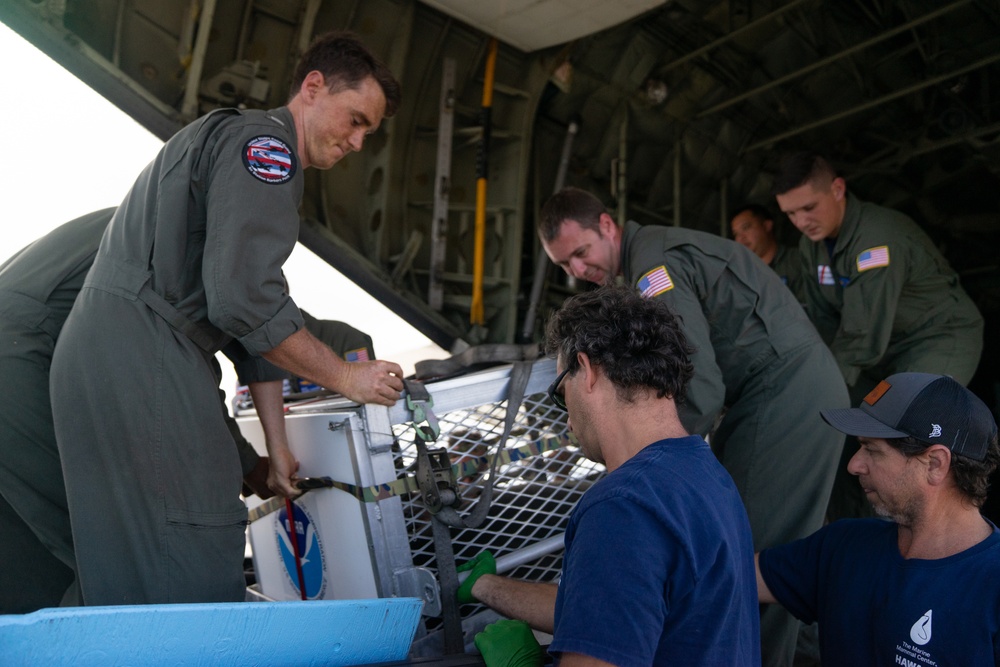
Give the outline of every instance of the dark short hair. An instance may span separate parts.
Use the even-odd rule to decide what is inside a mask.
[[[694,351],[683,334],[679,320],[665,302],[655,299],[646,299],[629,286],[606,286],[569,298],[549,321],[546,330],[546,353],[560,356],[571,374],[579,370],[578,352],[586,354],[594,366],[599,367],[614,385],[620,401],[632,402],[638,392],[653,390],[658,398],[671,397],[681,404],[694,370],[689,357]]]
[[[600,216],[607,212],[605,205],[595,196],[584,190],[573,187],[567,187],[552,195],[545,203],[541,209],[537,226],[538,231],[544,241],[550,242],[558,236],[561,225],[566,219],[571,219],[579,223],[581,228],[599,230]]]
[[[768,209],[762,205],[754,203],[746,203],[735,210],[730,216],[730,223],[739,215],[745,212],[750,212],[753,216],[762,221],[770,220],[773,221],[774,217]]]
[[[819,153],[807,151],[799,151],[784,155],[779,162],[778,168],[773,180],[771,195],[780,195],[811,182],[832,180],[838,177],[838,173],[829,160]]]
[[[988,446],[984,460],[980,461],[952,452],[950,469],[957,487],[973,506],[981,508],[985,502],[989,485],[989,478],[1000,463],[1000,447],[995,430]],[[886,439],[888,444],[909,458],[921,454],[933,445],[913,437]]]
[[[298,93],[306,76],[313,70],[319,71],[327,81],[331,92],[358,89],[364,80],[371,77],[379,84],[385,97],[386,103],[385,117],[392,117],[399,108],[401,101],[400,85],[386,65],[377,59],[355,34],[343,31],[332,31],[317,37],[301,57],[295,69],[290,90],[290,99]]]

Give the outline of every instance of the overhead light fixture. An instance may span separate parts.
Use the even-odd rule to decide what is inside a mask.
[[[668,86],[664,81],[653,78],[645,80],[644,89],[645,95],[651,104],[658,105],[664,102],[668,96]]]

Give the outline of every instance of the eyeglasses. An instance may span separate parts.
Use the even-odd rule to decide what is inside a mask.
[[[565,377],[569,371],[568,367],[562,371],[548,388],[547,392],[550,400],[555,406],[563,411],[569,412],[568,411],[563,393],[558,392],[558,389]]]

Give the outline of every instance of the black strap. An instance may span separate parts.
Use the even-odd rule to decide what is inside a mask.
[[[445,654],[461,653],[465,649],[456,592],[459,587],[450,528],[477,528],[485,519],[490,509],[497,465],[517,416],[533,365],[533,361],[517,361],[512,368],[509,381],[504,431],[494,455],[488,479],[484,484],[480,479],[480,485],[483,489],[471,514],[463,518],[453,507],[445,506],[432,514],[433,536],[441,599]]]
[[[459,585],[450,530],[449,526],[439,519],[437,515],[433,515],[431,522],[441,599],[445,655],[451,655],[464,653],[464,642],[458,603],[456,596]]]
[[[432,379],[438,380],[466,373],[485,366],[536,360],[540,351],[536,344],[521,345],[511,344],[484,344],[470,347],[465,350],[446,359],[418,361],[415,365],[415,376],[424,381]]]
[[[362,503],[378,502],[396,496],[402,496],[422,492],[415,475],[405,475],[393,481],[364,487],[323,477],[314,479],[324,480],[324,487],[328,486],[346,492]],[[545,438],[527,443],[515,448],[506,448],[501,453],[501,463],[526,460],[531,457],[542,455],[546,452],[564,448],[574,443],[572,436],[563,435]],[[480,464],[490,462],[487,456],[468,458],[451,466],[450,474],[454,477],[467,477],[477,473]],[[251,523],[272,513],[283,507],[283,498],[273,497],[249,510],[249,519]]]
[[[232,337],[213,326],[197,323],[188,318],[162,296],[151,288],[152,272],[123,262],[109,260],[94,263],[84,283],[84,287],[94,287],[132,300],[137,299],[144,303],[174,329],[187,337],[206,353],[215,354]]]
[[[136,296],[173,328],[183,334],[204,351],[213,354],[220,350],[222,345],[231,337],[219,330],[197,324],[184,315],[151,288],[149,282],[146,282]]]
[[[533,361],[518,361],[512,366],[508,390],[504,429],[492,461],[488,481],[480,480],[479,485],[484,487],[471,514],[466,518],[461,517],[453,507],[444,507],[434,516],[450,526],[458,528],[476,528],[485,520],[490,507],[498,463],[502,451],[506,449],[507,440],[515,422],[531,372]]]

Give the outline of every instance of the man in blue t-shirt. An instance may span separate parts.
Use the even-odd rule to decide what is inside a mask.
[[[605,464],[609,474],[589,489],[572,513],[566,531],[562,578],[559,585],[515,581],[496,575],[485,566],[493,559],[484,553],[469,564],[472,574],[459,590],[459,601],[479,600],[507,616],[527,620],[554,636],[549,649],[564,665],[760,665],[759,614],[754,582],[751,533],[747,516],[733,480],[701,437],[688,435],[678,417],[675,401],[683,396],[692,372],[689,346],[671,309],[660,300],[646,299],[629,287],[607,287],[570,298],[547,325],[547,352],[556,355],[559,374],[548,391],[552,402],[569,412],[569,424],[587,458]],[[541,651],[523,622],[503,621],[487,627],[475,640],[487,664],[526,667],[541,663]]]
[[[778,602],[804,622],[818,621],[823,667],[842,665],[910,665],[914,667],[1000,664],[1000,531],[980,514],[990,475],[1000,461],[996,421],[985,404],[951,377],[922,373],[898,373],[887,378],[863,399],[859,408],[821,411],[823,418],[838,431],[858,437],[861,447],[847,465],[877,514],[892,520],[848,519],[835,522],[802,540],[763,551],[758,556],[758,594],[762,603]]]

